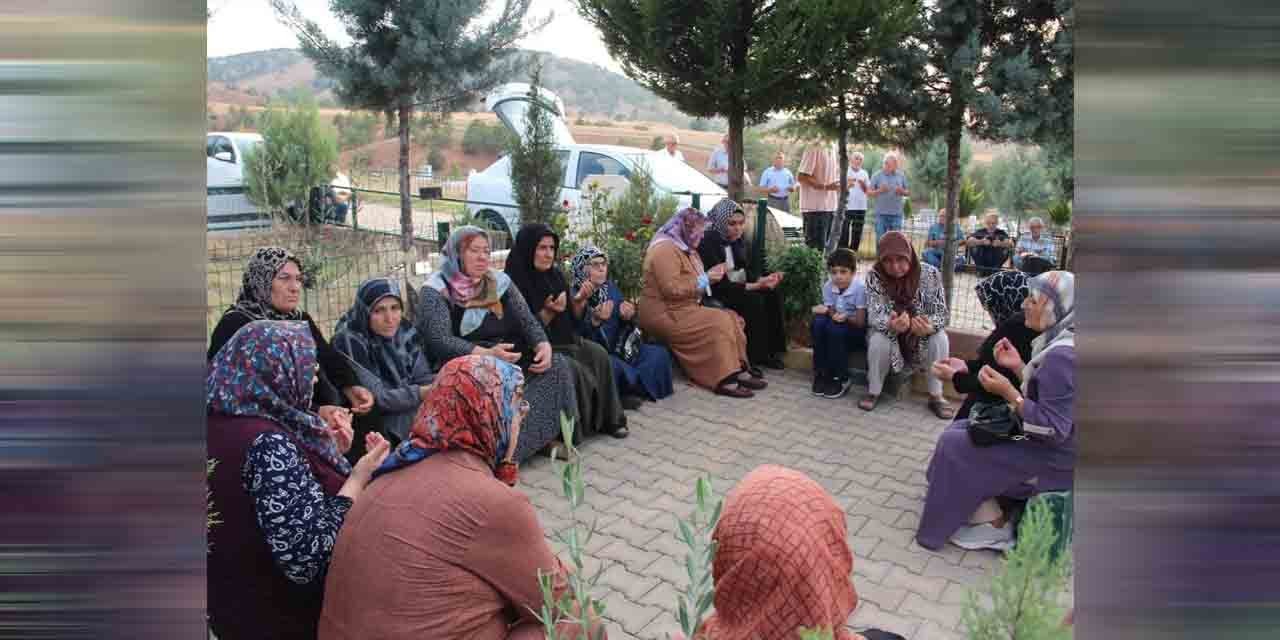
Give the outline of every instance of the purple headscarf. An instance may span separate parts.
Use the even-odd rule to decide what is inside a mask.
[[[705,232],[706,218],[700,211],[691,207],[687,207],[679,211],[658,230],[650,244],[650,248],[664,241],[669,241],[673,243],[682,251],[688,253],[694,250],[700,243]],[[689,218],[703,223],[702,228],[693,233],[686,232],[685,223]]]

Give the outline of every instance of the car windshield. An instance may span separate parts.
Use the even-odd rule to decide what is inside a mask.
[[[691,193],[720,193],[724,190],[690,165],[670,157],[655,153],[628,154],[628,159],[635,165],[643,164],[648,166],[656,185],[666,191],[676,193],[686,192]]]

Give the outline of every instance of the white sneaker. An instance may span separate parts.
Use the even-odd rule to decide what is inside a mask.
[[[1003,528],[997,528],[988,523],[962,527],[949,540],[958,547],[970,550],[990,549],[1000,551],[1006,551],[1014,545],[1012,524],[1007,522]]]

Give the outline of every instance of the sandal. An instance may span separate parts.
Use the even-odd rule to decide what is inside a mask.
[[[870,394],[865,394],[859,401],[856,406],[865,411],[871,411],[875,408],[878,398],[878,396]]]
[[[749,365],[743,370],[747,373],[752,377],[758,379],[763,379],[764,375],[763,371],[757,366]]]
[[[753,390],[762,390],[767,388],[768,384],[765,380],[753,377],[745,380],[740,378],[737,380],[738,386]]]
[[[734,381],[729,381],[723,382],[714,389],[714,394],[731,397],[740,398],[750,398],[754,396],[754,393],[740,384],[734,387],[727,386]]]
[[[928,403],[928,407],[938,419],[949,420],[955,417],[955,411],[947,401],[936,398],[931,398]]]

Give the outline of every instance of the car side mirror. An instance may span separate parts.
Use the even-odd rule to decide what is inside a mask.
[[[214,154],[214,159],[225,162],[230,163],[235,163],[231,152],[227,151],[223,151]]]

